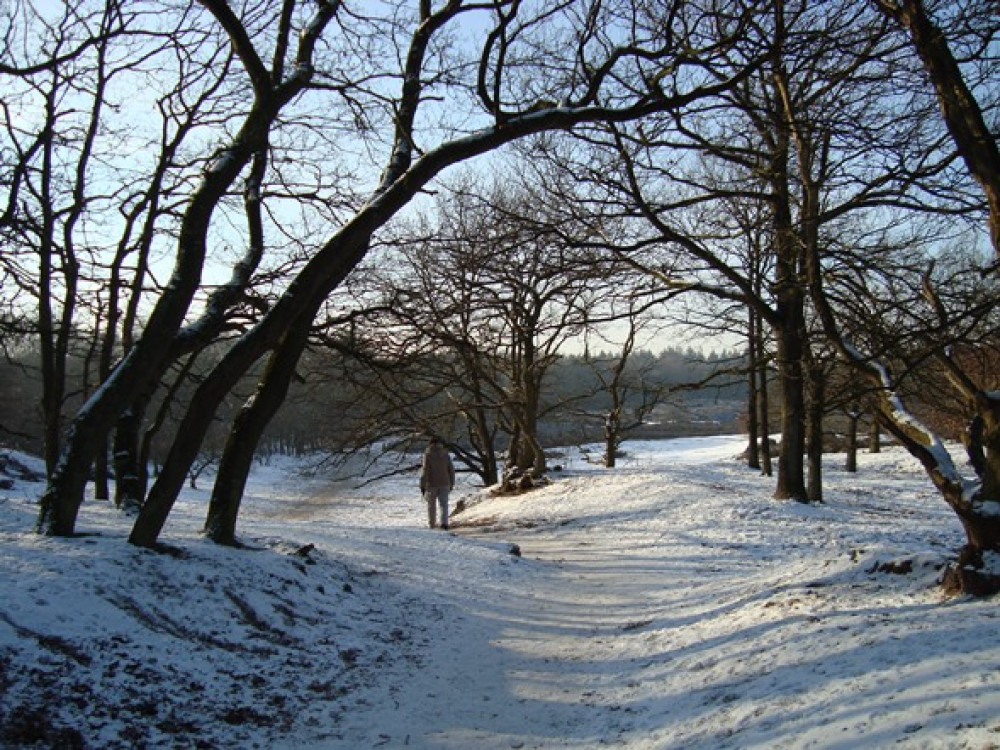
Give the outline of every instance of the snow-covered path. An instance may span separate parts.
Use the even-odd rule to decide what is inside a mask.
[[[734,465],[720,470],[719,461],[735,454],[737,442],[693,441],[691,450],[673,452],[669,469],[640,463],[615,473],[572,472],[551,487],[521,497],[486,500],[458,517],[455,536],[422,529],[412,532],[440,546],[440,556],[414,556],[396,572],[438,592],[440,622],[430,624],[419,668],[401,676],[406,688],[346,715],[335,747],[504,748],[628,748],[871,747],[886,743],[907,747],[962,747],[957,737],[992,736],[992,731],[956,716],[987,714],[1000,705],[1000,673],[981,670],[981,621],[945,644],[941,636],[950,614],[933,587],[935,568],[955,538],[944,530],[921,550],[902,550],[916,561],[915,584],[898,591],[898,576],[870,574],[882,555],[894,556],[900,517],[924,512],[948,522],[933,502],[912,497],[912,486],[893,488],[891,464],[882,474],[852,479],[852,503],[813,507],[775,503],[761,497],[762,480]],[[945,648],[940,660],[965,665],[973,672],[964,709],[939,697],[948,688],[926,657]],[[462,558],[516,542],[523,556],[463,569]],[[992,607],[969,604],[981,618],[993,619]],[[999,636],[993,633],[991,659],[1000,666]],[[401,523],[413,524],[413,509],[395,511]]]
[[[439,620],[419,624],[424,636],[413,669],[398,675],[390,665],[380,675],[385,686],[400,684],[388,693],[379,692],[341,717],[335,736],[324,738],[327,747],[512,748],[582,748],[625,743],[634,748],[663,746],[661,741],[629,735],[647,731],[633,719],[649,709],[635,700],[640,685],[634,675],[650,662],[644,646],[629,650],[625,642],[642,640],[645,627],[665,614],[669,601],[669,579],[678,574],[678,560],[650,555],[648,549],[622,549],[621,529],[615,532],[615,513],[595,513],[574,518],[560,516],[559,508],[580,492],[582,479],[570,479],[542,492],[537,506],[548,510],[540,516],[521,509],[525,523],[492,522],[493,501],[454,517],[458,527],[453,534],[410,528],[419,517],[419,505],[387,502],[379,508],[380,519],[372,518],[371,502],[328,504],[322,490],[306,492],[300,500],[282,509],[281,516],[317,527],[350,528],[368,541],[361,559],[384,566],[395,558],[391,575],[409,578],[437,593]],[[520,553],[482,564],[476,559],[483,550],[507,552],[516,543]],[[641,493],[651,478],[640,474],[629,490]],[[440,548],[438,556],[416,547],[426,539]],[[634,524],[633,509],[623,509],[618,523]],[[382,529],[387,517],[400,528]],[[304,738],[292,738],[286,746],[293,747]]]
[[[345,718],[337,747],[401,746],[431,748],[541,748],[586,747],[619,743],[634,726],[631,717],[638,709],[628,701],[638,685],[629,682],[648,660],[641,650],[634,656],[623,655],[621,640],[648,625],[662,608],[647,599],[662,575],[613,549],[600,549],[564,530],[557,533],[536,533],[523,541],[522,558],[512,565],[532,568],[529,574],[457,591],[451,583],[440,584],[439,593],[444,605],[439,629],[432,626],[420,668],[404,678],[407,686],[372,716],[365,709]],[[460,539],[476,544],[493,536],[464,532]],[[656,743],[632,741],[630,747],[658,747]]]
[[[1000,620],[995,601],[943,600],[935,584],[940,566],[961,542],[961,528],[910,458],[898,451],[863,457],[860,474],[846,474],[830,456],[826,505],[810,506],[772,501],[773,482],[735,462],[743,437],[628,445],[628,458],[616,471],[594,467],[568,450],[553,485],[521,496],[497,498],[466,484],[455,493],[471,507],[457,517],[455,534],[428,530],[412,474],[357,487],[302,473],[297,463],[257,467],[248,487],[239,531],[248,549],[218,548],[199,535],[208,490],[188,491],[174,510],[164,538],[178,554],[160,555],[125,545],[130,521],[105,503],[86,503],[81,513],[82,540],[53,540],[32,533],[37,487],[20,486],[0,500],[0,738],[41,737],[52,746],[79,737],[81,747],[359,750],[365,748],[456,750],[625,747],[634,750],[715,750],[719,748],[989,748],[1000,744]]]

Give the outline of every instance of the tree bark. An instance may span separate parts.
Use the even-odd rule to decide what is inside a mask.
[[[767,361],[765,356],[763,336],[761,335],[757,343],[758,347],[759,386],[760,432],[761,456],[761,471],[763,475],[769,477],[773,474],[770,428],[770,414],[768,382]],[[758,331],[761,331],[762,321],[759,321]]]
[[[872,454],[877,454],[881,453],[882,442],[881,437],[881,432],[877,413],[873,410],[868,433],[868,451]]]
[[[807,417],[808,438],[807,443],[808,466],[807,491],[809,501],[815,503],[823,503],[823,491],[822,468],[824,448],[824,436],[823,432],[825,405],[825,390],[824,375],[820,362],[812,361],[808,369],[809,381],[809,395]]]
[[[769,178],[772,190],[773,232],[776,270],[773,290],[775,295],[777,312],[777,359],[781,420],[781,440],[775,498],[805,502],[809,499],[805,481],[805,433],[804,362],[806,341],[804,292],[800,270],[801,257],[792,214],[792,183],[789,172],[792,153],[793,117],[787,95],[787,75],[784,69],[783,53],[786,33],[783,0],[775,4],[775,40],[771,76],[775,94],[778,99],[772,112],[774,139],[770,161]]]
[[[168,365],[171,347],[164,345],[164,341],[172,341],[180,328],[199,284],[206,251],[207,233],[214,209],[249,158],[249,153],[243,158],[244,146],[238,142],[231,150],[232,159],[219,159],[214,170],[210,171],[193,197],[181,227],[177,262],[167,288],[171,291],[161,296],[140,338],[105,382],[79,411],[71,424],[59,463],[50,474],[48,485],[41,499],[38,530],[49,535],[68,536],[73,534],[94,450],[105,443],[110,430],[123,408],[157,381]]]
[[[243,367],[241,362],[233,362],[230,356],[234,350],[230,351],[197,389],[178,427],[178,439],[172,441],[168,454],[150,490],[135,522],[128,541],[138,546],[154,547],[192,464],[197,456],[205,435],[215,416],[217,408],[249,366]]]
[[[470,439],[481,462],[480,474],[484,485],[488,487],[497,484],[500,479],[499,467],[494,446],[495,430],[490,428],[490,420],[485,409],[478,406],[470,413]]]
[[[304,90],[312,76],[311,60],[315,42],[336,11],[337,3],[321,4],[299,40],[298,66],[290,78],[274,83],[246,39],[240,36],[241,26],[226,4],[205,3],[227,31],[256,88],[253,103],[238,132],[208,168],[193,193],[180,223],[175,267],[144,328],[143,334],[103,384],[78,412],[69,429],[63,451],[55,468],[50,472],[48,484],[40,503],[37,531],[50,535],[64,536],[73,535],[94,450],[104,442],[119,413],[139,395],[152,389],[169,365],[175,350],[164,342],[175,342],[199,286],[207,252],[207,239],[213,213],[243,169],[266,144],[269,130],[284,106]]]
[[[805,481],[804,461],[805,457],[805,404],[803,383],[802,342],[796,326],[787,326],[780,330],[778,336],[779,395],[781,400],[781,440],[779,449],[777,482],[774,497],[778,499],[787,499],[803,502],[809,501]]]
[[[760,452],[759,419],[758,367],[757,358],[758,347],[756,339],[758,334],[757,329],[757,314],[752,308],[748,310],[748,348],[747,377],[748,390],[747,401],[748,427],[749,438],[747,452],[748,468],[760,470],[761,466]]]
[[[284,401],[298,362],[307,343],[313,315],[309,315],[295,325],[279,347],[271,355],[269,365],[261,380],[256,394],[239,412],[231,429],[224,449],[209,505],[205,528],[206,535],[215,543],[232,546],[236,544],[236,525],[243,494],[256,449],[263,432]]]
[[[945,34],[930,19],[921,0],[874,0],[876,6],[884,13],[895,20],[909,33],[913,46],[920,58],[933,84],[946,126],[969,172],[983,189],[989,209],[988,228],[996,260],[1000,262],[1000,146],[985,119],[981,108],[966,83],[960,67],[952,53]]]
[[[621,404],[617,403],[617,394],[613,393],[613,398],[615,402],[611,411],[606,417],[605,424],[605,449],[604,464],[606,468],[615,468],[617,456],[619,440],[618,436],[620,423]]]
[[[145,496],[148,476],[140,448],[143,420],[150,395],[134,399],[131,406],[122,413],[117,422],[113,439],[113,456],[116,480],[115,489],[115,506],[127,512],[136,513],[141,508]]]
[[[846,451],[845,471],[849,473],[856,473],[858,469],[857,457],[858,451],[858,427],[860,416],[860,412],[853,408],[848,414],[847,446]]]

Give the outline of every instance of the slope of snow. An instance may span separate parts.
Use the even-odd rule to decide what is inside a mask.
[[[218,549],[198,534],[209,493],[187,489],[164,532],[173,555],[136,549],[125,544],[130,521],[105,503],[88,501],[80,512],[79,539],[49,539],[33,534],[40,485],[20,481],[0,496],[0,746],[147,748],[636,748],[986,748],[1000,744],[1000,633],[995,600],[944,599],[936,587],[940,568],[962,543],[961,527],[910,458],[897,450],[862,457],[860,474],[842,472],[842,457],[829,457],[825,505],[808,506],[771,500],[773,483],[735,461],[746,439],[731,437],[626,444],[628,454],[616,470],[591,467],[577,450],[566,450],[551,486],[520,496],[497,498],[468,484],[453,495],[469,507],[454,517],[455,534],[429,530],[412,473],[362,486],[302,472],[288,460],[256,468],[244,501],[240,532],[247,549]]]

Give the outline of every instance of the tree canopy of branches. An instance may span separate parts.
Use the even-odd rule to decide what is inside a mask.
[[[102,225],[93,193],[111,193],[112,208],[142,206],[135,226],[147,230],[152,256],[172,258],[172,271],[144,295],[145,269],[123,263],[143,314],[141,330],[72,420],[56,452],[39,517],[39,529],[47,534],[72,535],[90,465],[124,410],[139,409],[175,361],[218,337],[242,307],[253,315],[196,392],[160,476],[149,490],[131,538],[135,544],[153,545],[215,409],[241,375],[262,358],[268,358],[256,396],[236,418],[222,459],[207,526],[217,541],[231,541],[243,480],[257,440],[285,394],[316,312],[365,255],[373,236],[445,168],[540,132],[566,130],[597,121],[627,121],[720,95],[747,71],[745,58],[735,67],[723,51],[754,33],[741,16],[696,3],[477,2],[370,3],[358,9],[335,0],[235,6],[216,0],[167,6],[94,1],[42,16],[25,3],[5,19],[7,44],[0,75],[23,95],[18,113],[8,109],[5,149],[13,155],[4,227],[24,227],[21,200],[27,175],[46,168],[44,143],[61,115],[45,118],[45,80],[91,81],[92,127],[71,133],[72,173],[88,177],[77,191],[76,210],[91,209],[95,228]],[[137,185],[124,161],[117,173],[97,157],[89,170],[82,155],[120,154],[114,138],[88,139],[143,119],[142,106],[163,123],[146,144],[158,155],[137,173],[148,177],[162,164],[164,184],[151,182],[128,201],[122,198]],[[43,265],[58,256],[67,285],[76,269],[65,245],[55,255],[43,244],[39,256]],[[99,88],[110,59],[123,76],[117,97]],[[80,94],[48,95],[49,106],[76,113]],[[122,252],[139,261],[132,234]],[[208,274],[208,259],[217,257],[223,270]],[[227,245],[237,250],[229,261],[216,253]],[[278,278],[266,273],[290,262]],[[123,91],[144,93],[126,102]],[[77,66],[93,74],[80,79]]]

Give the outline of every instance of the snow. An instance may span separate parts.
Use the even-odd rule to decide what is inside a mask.
[[[922,437],[926,448],[942,477],[947,481],[961,488],[967,498],[972,498],[978,489],[978,483],[965,480],[953,462],[951,454],[938,435],[934,434],[926,425],[908,411],[896,388],[887,368],[883,363],[876,361],[868,361],[869,366],[877,372],[882,383],[887,392],[887,400],[892,409],[894,422],[903,426],[907,426]],[[856,361],[865,361],[856,348],[849,346],[848,351]]]
[[[454,533],[428,529],[412,473],[357,486],[303,470],[304,463],[284,460],[256,467],[247,488],[239,532],[247,549],[218,548],[199,535],[209,490],[185,490],[161,538],[175,554],[141,550],[125,544],[130,521],[106,503],[89,500],[81,508],[78,539],[54,539],[32,533],[42,485],[19,480],[0,497],[0,748],[39,738],[41,747],[146,748],[598,748],[985,748],[1000,744],[1000,625],[996,600],[945,599],[935,583],[962,541],[961,527],[911,457],[896,449],[861,457],[858,475],[842,471],[843,456],[828,456],[823,506],[773,501],[773,482],[737,462],[744,436],[632,443],[616,470],[589,465],[578,448],[564,451],[550,487],[503,499],[461,481],[452,498],[471,507],[453,517]]]

